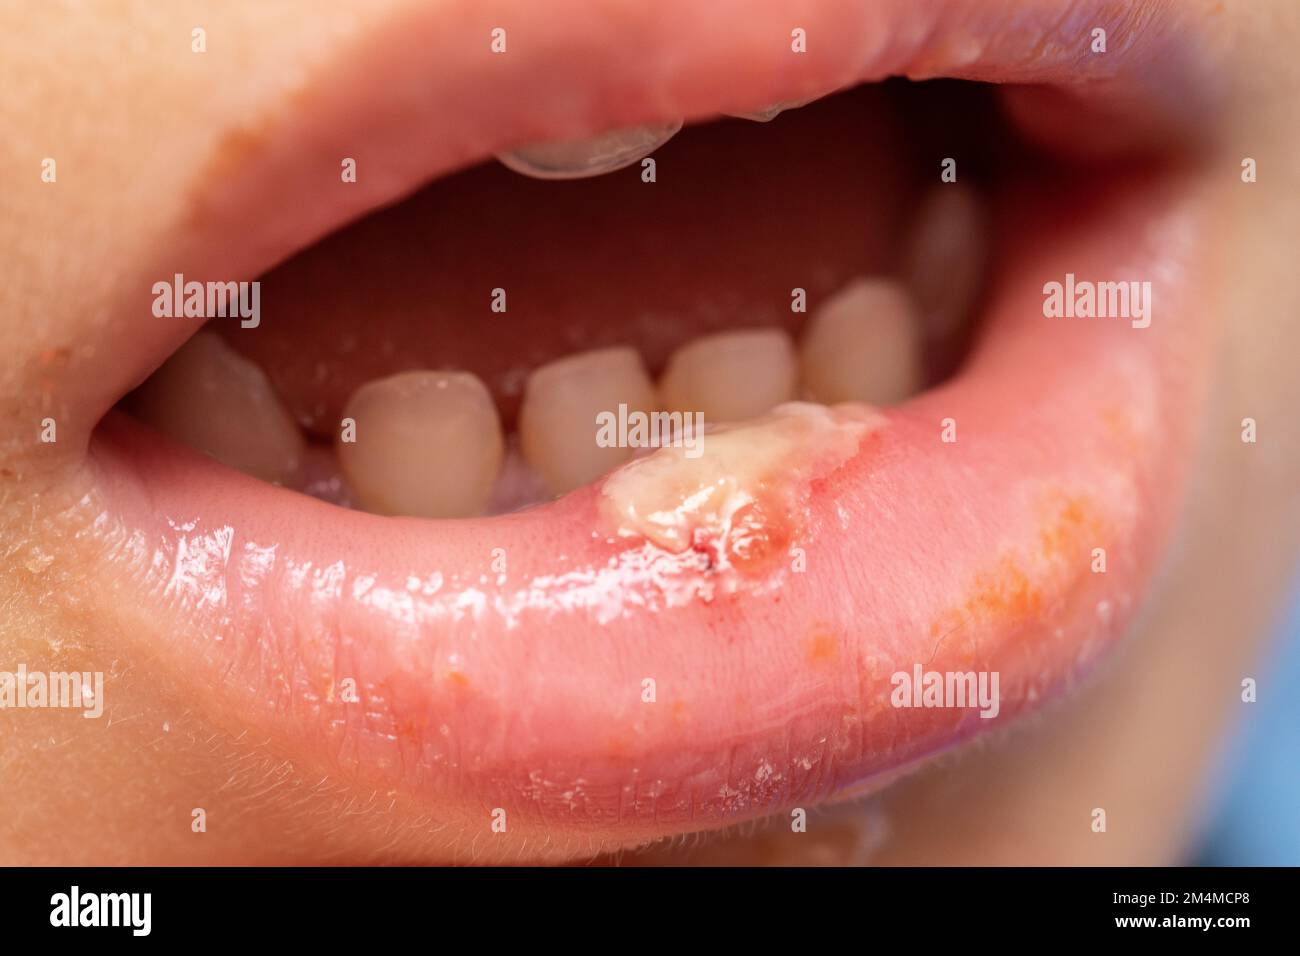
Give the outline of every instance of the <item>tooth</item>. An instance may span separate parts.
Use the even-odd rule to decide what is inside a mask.
[[[946,184],[934,187],[921,203],[905,246],[904,273],[916,298],[927,339],[942,339],[952,335],[966,323],[980,293],[986,267],[989,241],[986,209],[980,199],[971,189],[959,184]]]
[[[129,402],[135,416],[179,441],[209,455],[228,466],[270,482],[287,483],[296,476],[305,443],[300,430],[275,393],[262,369],[230,348],[217,333],[198,332],[133,394]]]
[[[724,115],[763,123],[769,122],[786,109],[790,107],[779,104],[750,112],[725,112]]]
[[[904,285],[892,279],[858,278],[843,288],[814,312],[803,338],[800,364],[803,386],[811,399],[827,404],[858,400],[879,405],[895,403],[918,392],[921,381],[920,326],[914,303]]]
[[[703,412],[705,422],[739,421],[764,413],[777,405],[794,399],[797,394],[797,363],[789,336],[779,329],[755,329],[718,333],[689,342],[673,353],[659,382],[660,397],[664,408],[672,411]]]
[[[572,355],[534,370],[527,381],[520,411],[518,428],[522,455],[556,494],[562,494],[593,480],[631,458],[636,449],[597,446],[597,415],[604,411],[617,415],[619,404],[627,404],[629,412],[652,412],[656,405],[653,386],[637,352],[630,348],[611,348]]]
[[[611,131],[583,140],[536,143],[498,154],[498,160],[512,170],[531,177],[545,179],[565,179],[591,177],[611,172],[633,164],[656,150],[680,130],[683,124],[680,120],[669,123]]]
[[[411,371],[366,383],[353,394],[345,406],[344,417],[355,420],[355,442],[340,441],[336,445],[341,467],[363,509],[380,514],[440,518],[466,517],[483,514],[502,461],[504,442],[498,414],[489,389],[474,375],[462,372]]]
[[[752,111],[724,112],[724,115],[764,123],[769,122],[784,111],[799,108],[812,102],[814,98],[803,99],[776,103],[764,108]]]

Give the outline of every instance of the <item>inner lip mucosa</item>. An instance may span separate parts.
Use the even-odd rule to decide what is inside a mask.
[[[953,373],[971,337],[994,247],[991,183],[1036,158],[1009,133],[989,86],[955,81],[897,82],[855,87],[760,123],[730,118],[689,126],[643,162],[601,176],[561,181],[532,180],[493,161],[452,175],[323,239],[262,275],[258,323],[218,317],[125,402],[137,417],[233,467],[342,505],[388,514],[447,517],[500,513],[548,500],[603,475],[646,449],[597,441],[598,415],[677,413],[673,427],[748,419],[790,400],[896,404]]]

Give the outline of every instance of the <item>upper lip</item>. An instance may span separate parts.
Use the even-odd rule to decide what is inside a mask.
[[[542,13],[526,0],[496,5],[489,11],[465,0],[454,3],[409,5],[360,26],[346,20],[323,45],[299,53],[294,63],[264,71],[245,113],[217,117],[215,129],[203,129],[204,151],[159,149],[159,162],[191,171],[188,177],[167,176],[174,215],[139,261],[124,263],[116,299],[99,305],[111,320],[89,325],[85,353],[104,348],[116,361],[89,377],[68,368],[55,397],[77,425],[76,445],[83,446],[95,421],[181,345],[193,325],[148,323],[151,283],[162,274],[255,276],[350,220],[405,196],[426,181],[523,142],[580,137],[596,131],[789,101],[888,76],[951,76],[1000,83],[1044,84],[1114,106],[1114,112],[1193,135],[1218,99],[1205,71],[1194,68],[1214,56],[1193,24],[1194,7],[1152,0],[1117,6],[1102,0],[1058,4],[1053,0],[882,0],[809,0],[799,5],[728,0],[702,7],[687,0],[650,4],[561,0]],[[819,50],[799,59],[788,54],[791,23],[805,29]],[[507,55],[493,56],[485,39],[503,23],[514,39]],[[1088,56],[1086,39],[1098,25],[1112,36],[1108,54]],[[361,175],[346,189],[337,188],[340,156],[356,159]],[[131,350],[112,349],[125,325],[132,328]]]
[[[1198,318],[1179,284],[1197,259],[1200,228],[1182,195],[1120,187],[1037,212],[1024,202],[1006,216],[1008,268],[999,276],[988,337],[961,378],[900,409],[845,468],[817,483],[798,535],[812,568],[800,579],[782,564],[753,579],[718,580],[605,534],[588,488],[533,514],[440,526],[340,512],[243,479],[140,437],[128,423],[110,420],[71,479],[70,547],[91,549],[107,572],[91,603],[139,600],[150,616],[151,648],[223,713],[267,729],[284,748],[348,777],[435,801],[472,829],[478,807],[508,805],[523,828],[595,829],[614,839],[638,839],[818,797],[916,759],[974,729],[965,712],[900,713],[888,707],[888,675],[920,663],[933,670],[1000,670],[1005,717],[1076,675],[1134,611],[1171,520],[1192,437],[1184,424],[1200,392],[1186,371]],[[1161,3],[1111,6],[994,3],[671,4],[602,6],[594,17],[536,16],[528,4],[487,13],[468,3],[413,8],[329,53],[293,97],[274,101],[250,129],[228,135],[192,191],[182,238],[140,273],[252,275],[361,211],[394,200],[424,180],[512,143],[786,100],[886,74],[954,72],[983,79],[1045,82],[1089,73],[1105,88],[1157,95],[1168,78],[1146,84],[1126,47],[1094,68],[1063,42],[1091,23],[1131,28],[1176,47],[1173,9]],[[1136,334],[1119,325],[1045,326],[1039,283],[1072,271],[1107,278],[1154,277],[1162,313],[1181,317]],[[119,304],[120,325],[141,330],[130,343],[104,349],[122,361],[103,381],[67,384],[73,421],[94,421],[194,329],[150,318],[145,281]],[[339,155],[355,155],[365,171],[355,191],[322,191],[312,172],[333,172]],[[799,25],[825,50],[796,66],[771,37]],[[504,22],[513,53],[494,62],[485,39]],[[1108,550],[1108,572],[1093,575],[1087,558],[1095,546]],[[944,418],[957,419],[958,443],[938,441]],[[1031,219],[1046,243],[1018,244]],[[644,680],[655,680],[656,703],[643,700]],[[359,703],[339,691],[352,678]]]

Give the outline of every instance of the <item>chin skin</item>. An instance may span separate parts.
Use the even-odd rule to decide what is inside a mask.
[[[54,346],[82,341],[108,288],[143,262],[183,206],[185,175],[207,162],[205,124],[222,124],[275,84],[215,55],[206,64],[228,80],[198,118],[186,106],[213,83],[182,58],[171,85],[124,71],[113,79],[91,130],[65,135],[63,126],[86,105],[57,95],[27,101],[10,85],[2,95],[33,143],[54,142],[69,192],[55,209],[27,200],[0,224],[0,248],[19,250],[0,270],[9,288],[0,336],[0,427],[6,442],[0,476],[0,669],[104,671],[109,691],[101,719],[61,710],[0,710],[0,864],[440,863],[586,860],[638,844],[635,835],[603,840],[577,829],[490,836],[462,810],[288,760],[238,712],[215,715],[148,653],[141,633],[159,625],[142,614],[101,614],[83,596],[102,589],[96,556],[69,534],[66,517],[76,507],[77,461],[49,468],[13,451],[33,427],[26,412],[64,359]],[[1230,103],[1195,176],[1216,221],[1205,312],[1216,317],[1207,396],[1189,429],[1199,437],[1195,465],[1156,584],[1117,652],[1062,700],[997,734],[869,780],[832,804],[810,811],[809,834],[792,834],[784,814],[689,848],[665,842],[617,857],[626,863],[1157,864],[1177,862],[1187,844],[1207,766],[1224,732],[1241,714],[1240,680],[1256,676],[1258,655],[1291,577],[1300,533],[1300,451],[1293,417],[1300,391],[1291,363],[1300,350],[1300,292],[1291,278],[1300,237],[1300,131],[1286,119],[1300,78],[1290,46],[1300,34],[1300,15],[1279,2],[1235,6],[1222,15],[1238,41]],[[335,21],[332,3],[317,21],[248,10],[232,28],[261,38],[269,63],[294,64]],[[167,136],[176,174],[137,195],[121,188],[132,176],[114,165],[156,139],[159,115],[175,118]],[[36,280],[42,268],[30,255],[33,235],[43,235],[40,262],[68,262],[65,291],[52,299]],[[76,222],[120,221],[112,242],[79,237]],[[0,60],[8,59],[36,33],[29,28],[0,31]],[[1259,182],[1242,183],[1239,162],[1248,155],[1259,160]],[[132,8],[143,29],[160,29],[161,20],[142,7]],[[1242,443],[1242,418],[1257,421],[1258,442]],[[1091,832],[1091,813],[1106,809],[1107,832]],[[100,24],[104,37],[129,28],[124,19]],[[206,832],[194,831],[195,810],[203,810]]]

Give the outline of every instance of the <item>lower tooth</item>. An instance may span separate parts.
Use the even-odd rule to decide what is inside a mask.
[[[303,435],[275,393],[262,370],[229,347],[217,333],[203,331],[195,335],[134,393],[129,403],[135,416],[179,441],[205,453],[233,468],[269,482],[287,483],[295,477],[304,449]]]
[[[789,336],[779,329],[757,329],[720,333],[695,340],[678,349],[670,358],[659,384],[661,401],[666,409],[685,412],[703,412],[705,422],[738,421],[765,413],[777,405],[797,397],[797,364]]]
[[[859,400],[879,405],[896,403],[916,393],[920,387],[921,371],[920,328],[916,308],[906,288],[896,280],[860,278],[848,284],[813,313],[803,339],[801,351],[801,372],[804,388],[814,400],[827,404]]]
[[[664,124],[610,131],[585,140],[537,143],[498,154],[498,161],[520,174],[543,179],[565,179],[597,176],[629,166],[654,152],[680,130],[683,124],[681,120]]]
[[[653,386],[637,352],[629,348],[613,348],[577,354],[542,366],[530,375],[520,409],[518,427],[521,449],[525,459],[542,477],[555,494],[561,494],[583,485],[629,460],[635,449],[619,447],[602,447],[597,444],[597,416],[604,412],[618,414],[619,404],[625,404],[630,412],[651,412],[656,406]]]
[[[987,214],[982,202],[974,192],[958,183],[934,187],[921,203],[906,244],[904,260],[906,277],[916,297],[927,339],[942,339],[952,335],[967,322],[979,296],[986,265],[989,244]]]
[[[365,510],[382,514],[437,518],[469,517],[484,513],[502,460],[504,442],[495,403],[486,386],[471,373],[412,371],[367,383],[354,393],[345,407],[344,418],[354,421],[354,441],[341,440],[337,446],[340,465],[357,500]]]

